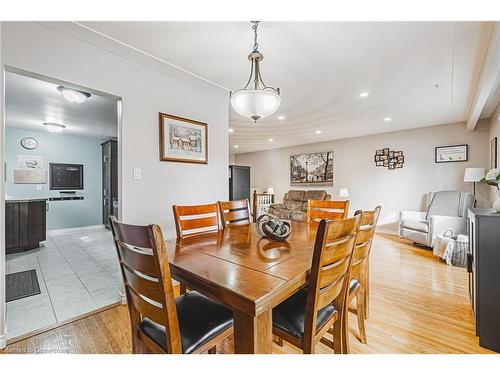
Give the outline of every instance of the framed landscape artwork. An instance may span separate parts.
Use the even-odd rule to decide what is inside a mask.
[[[494,137],[491,142],[490,149],[490,169],[498,168],[497,167],[497,137]]]
[[[160,148],[160,161],[167,161],[193,163],[208,164],[208,137],[207,124],[205,123],[176,116],[160,113],[159,116]]]
[[[458,145],[435,147],[435,163],[459,162],[463,162],[468,161],[468,144]]]
[[[290,177],[291,185],[304,185],[327,186],[333,185],[333,152],[329,151],[327,152],[323,152],[306,154],[294,155],[290,157]]]

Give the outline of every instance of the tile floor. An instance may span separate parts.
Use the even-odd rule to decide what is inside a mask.
[[[46,240],[39,248],[22,253],[6,256],[6,273],[12,273],[36,268],[41,294],[13,301],[7,303],[7,339],[18,337],[40,329],[67,321],[101,308],[121,302],[122,282],[115,248],[112,239],[111,232],[102,227],[83,227],[48,231]]]

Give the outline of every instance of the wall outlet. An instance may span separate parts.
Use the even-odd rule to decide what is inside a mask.
[[[133,168],[133,178],[134,180],[138,180],[142,179],[142,173],[141,168]]]
[[[38,184],[36,186],[36,190],[39,191],[43,190],[42,189],[42,186]]]

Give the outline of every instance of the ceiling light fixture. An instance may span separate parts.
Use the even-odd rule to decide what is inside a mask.
[[[234,145],[234,148],[239,148],[239,145]]]
[[[235,111],[242,116],[253,119],[255,123],[260,119],[267,118],[276,112],[279,107],[281,102],[280,89],[266,86],[261,77],[260,63],[263,59],[263,55],[258,51],[257,32],[258,25],[260,21],[252,21],[253,25],[252,28],[254,32],[254,41],[253,50],[248,57],[251,63],[251,71],[250,76],[244,88],[230,93],[230,102]]]
[[[269,138],[268,141],[268,142],[272,142],[275,140],[273,138]]]
[[[321,130],[317,130],[316,129],[315,134],[319,134],[318,135],[322,133],[322,131]]]
[[[368,92],[363,92],[358,95],[362,98],[363,98],[367,97],[369,94]]]
[[[234,129],[233,128],[229,128],[228,131],[229,133],[233,133],[234,131]]]
[[[91,95],[90,93],[85,92],[68,88],[63,86],[58,86],[57,89],[68,102],[75,103],[82,103],[86,101]]]
[[[285,118],[286,117],[282,115],[277,118],[280,120],[284,120]]]
[[[383,120],[386,122],[388,122],[392,120],[391,117],[385,117]]]
[[[43,124],[46,128],[48,131],[53,132],[59,133],[60,132],[66,128],[66,126],[62,124],[48,122],[44,122]]]

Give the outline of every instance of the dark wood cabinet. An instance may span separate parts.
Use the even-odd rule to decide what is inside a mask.
[[[31,200],[16,200],[6,201],[5,212],[5,229],[6,253],[10,254],[30,250],[39,247],[39,243],[46,240],[46,218],[47,202],[43,199],[35,199]]]
[[[112,215],[118,218],[118,155],[117,140],[108,140],[101,144],[102,150],[102,192],[103,196],[102,217],[102,221],[106,228],[110,230],[108,217]]]
[[[468,220],[469,244],[469,252],[467,258],[467,269],[469,273],[469,292],[472,308],[476,321],[476,334],[479,338],[480,346],[500,352],[500,235],[500,214],[490,209],[476,209],[469,209]]]
[[[229,200],[235,200],[246,199],[250,200],[250,166],[245,166],[229,165]]]

